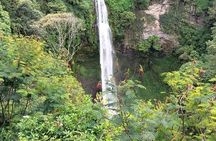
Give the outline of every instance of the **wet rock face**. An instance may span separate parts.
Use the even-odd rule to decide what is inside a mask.
[[[157,36],[160,38],[160,42],[159,42],[162,48],[162,53],[167,54],[168,54],[172,53],[175,48],[179,45],[177,37],[173,35],[163,32],[161,28],[160,17],[161,16],[167,13],[171,7],[172,1],[173,0],[161,0],[162,2],[153,3],[153,4],[149,6],[146,10],[139,10],[135,11],[136,16],[137,18],[135,22],[131,27],[126,30],[123,43],[121,47],[123,48],[121,49],[123,53],[127,53],[127,50],[134,49],[136,50],[137,48],[138,43],[152,36]]]
[[[142,36],[143,39],[147,39],[151,36],[155,35],[160,37],[160,43],[162,47],[162,51],[167,54],[168,53],[172,52],[174,48],[178,46],[178,43],[176,37],[172,35],[169,35],[161,31],[160,20],[160,16],[166,14],[164,13],[168,12],[170,6],[169,1],[170,0],[165,0],[161,3],[156,3],[149,6],[147,10],[144,11],[144,18],[143,16],[144,22],[144,28]]]
[[[179,44],[176,38],[176,37],[170,35],[166,38],[160,37],[160,43],[162,50],[164,54],[169,54],[173,52],[176,47],[178,47]]]
[[[161,31],[160,22],[160,16],[165,14],[169,9],[170,5],[169,6],[168,0],[166,0],[162,3],[156,3],[152,5],[149,6],[147,10],[146,10],[143,12],[147,15],[145,16],[152,16],[153,19],[149,22],[150,21],[145,22],[144,27],[143,38],[146,39],[150,36],[155,35],[162,37],[163,36],[167,36],[166,34]]]
[[[166,0],[162,3],[157,3],[149,6],[147,10],[144,11],[147,16],[149,15],[153,17],[154,19],[148,23],[148,22],[144,24],[144,27],[143,38],[146,39],[150,36],[155,35],[162,37],[163,36],[168,36],[161,31],[160,22],[160,16],[165,14],[169,9],[170,4],[169,6],[168,0]]]

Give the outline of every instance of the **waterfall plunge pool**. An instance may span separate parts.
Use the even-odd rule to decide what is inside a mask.
[[[178,68],[182,65],[179,62],[178,58],[172,55],[169,55],[160,57],[153,55],[149,57],[142,57],[135,55],[125,55],[117,52],[117,56],[119,65],[119,70],[118,75],[116,79],[120,80],[124,79],[124,75],[127,70],[130,69],[129,79],[142,81],[142,85],[143,85],[147,88],[145,89],[140,89],[137,96],[141,98],[147,100],[152,99],[162,100],[167,96],[169,95],[169,88],[163,81],[163,77],[162,79],[161,73],[166,72],[178,70]],[[83,87],[88,94],[90,94],[94,95],[95,91],[95,88],[97,84],[100,79],[100,69],[99,56],[88,56],[90,57],[82,58],[82,60],[77,62],[74,69],[74,72],[78,79],[82,84]],[[142,65],[144,69],[144,74],[142,79],[140,78],[138,73],[137,72],[139,65]],[[152,63],[151,67],[149,69],[148,63],[148,59],[150,59]]]

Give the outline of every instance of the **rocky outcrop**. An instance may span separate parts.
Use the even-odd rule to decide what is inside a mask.
[[[146,10],[143,12],[147,15],[146,16],[152,16],[153,18],[153,19],[149,21],[147,19],[144,24],[143,38],[146,39],[151,36],[153,35],[157,35],[158,36],[167,38],[169,36],[161,31],[160,22],[160,16],[165,14],[169,9],[170,4],[169,6],[168,0],[165,0],[164,2],[160,4],[161,3],[156,3],[152,5],[149,6],[147,10]],[[147,17],[143,17],[145,18]]]
[[[124,53],[131,49],[137,49],[137,44],[141,41],[147,39],[151,36],[159,36],[160,38],[160,42],[159,42],[162,48],[162,50],[164,54],[168,54],[172,52],[178,45],[178,41],[176,36],[168,34],[162,31],[161,26],[160,20],[160,16],[161,16],[167,13],[171,7],[171,3],[169,2],[172,0],[164,0],[164,1],[160,3],[158,2],[151,5],[145,10],[139,10],[135,11],[136,19],[135,23],[128,28],[125,33],[123,44],[120,50],[122,50]]]
[[[172,35],[167,34],[161,31],[160,20],[160,16],[166,14],[164,13],[168,12],[170,6],[169,1],[170,0],[165,0],[161,3],[156,3],[149,6],[148,9],[144,11],[144,15],[143,19],[144,21],[144,25],[142,37],[143,39],[147,39],[151,36],[159,36],[160,38],[160,43],[162,47],[162,50],[166,53],[172,52],[172,51],[178,44],[176,37]]]

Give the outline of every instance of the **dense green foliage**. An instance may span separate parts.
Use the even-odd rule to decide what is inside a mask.
[[[206,67],[207,71],[207,75],[208,79],[210,76],[210,78],[216,75],[216,62],[215,64],[216,60],[215,62],[216,56],[216,25],[214,25],[214,27],[212,29],[212,36],[213,40],[207,42],[208,47],[207,48],[207,52],[208,52],[205,58],[206,63],[207,63],[205,67]]]
[[[35,34],[35,30],[32,26],[33,22],[38,20],[44,16],[48,14],[54,13],[65,12],[73,11],[76,16],[80,18],[84,21],[84,27],[82,28],[87,29],[82,34],[83,41],[83,46],[90,46],[94,49],[96,46],[96,33],[95,29],[93,26],[94,22],[95,24],[95,18],[96,20],[94,13],[93,2],[90,0],[81,0],[77,1],[71,0],[57,0],[53,1],[49,0],[50,1],[34,0],[3,0],[2,4],[5,10],[6,8],[11,18],[12,24],[11,28],[14,34],[31,35]]]
[[[0,31],[5,34],[9,34],[11,32],[10,25],[10,18],[8,12],[3,10],[1,3],[0,4],[0,18],[1,16],[0,21]]]
[[[73,72],[80,71],[81,75],[86,76],[86,81],[91,74],[98,71],[96,66],[91,70],[85,69],[79,61],[84,57],[88,59],[89,54],[98,54],[97,47],[97,42],[95,26],[96,19],[93,0],[1,0],[0,7],[0,140],[7,141],[18,140],[22,141],[33,140],[44,140],[107,141],[117,140],[126,141],[191,141],[195,140],[210,141],[216,141],[216,40],[216,0],[174,0],[170,9],[165,15],[161,16],[160,20],[163,31],[177,37],[180,47],[173,52],[179,56],[179,61],[172,65],[183,64],[178,70],[162,73],[164,84],[170,90],[161,101],[152,99],[148,101],[141,99],[139,93],[146,90],[145,83],[149,77],[143,78],[151,71],[155,71],[155,66],[151,64],[150,55],[155,53],[160,57],[161,50],[160,37],[152,36],[147,39],[137,43],[136,49],[142,60],[146,59],[148,63],[148,72],[141,65],[137,73],[140,81],[128,79],[130,72],[130,68],[124,75],[124,80],[118,85],[118,114],[111,118],[107,118],[107,111],[100,102],[101,96],[97,95],[98,101],[93,102],[90,96],[86,94]],[[114,34],[114,41],[122,42],[127,31],[137,19],[136,10],[146,10],[148,5],[161,0],[105,0],[108,6],[110,21]],[[153,84],[152,89],[160,87]]]
[[[136,18],[133,12],[134,6],[134,4],[132,0],[121,0],[117,1],[113,0],[108,0],[107,3],[109,7],[110,15],[110,21],[111,25],[113,28],[114,35],[121,39],[124,33],[124,32],[130,25],[135,19]]]
[[[141,9],[142,9],[146,8],[149,4],[150,0],[117,0],[119,1],[113,0],[108,0],[106,1],[107,3],[109,8],[110,14],[110,23],[112,27],[114,33],[115,39],[121,40],[123,37],[125,32],[134,22],[136,18],[135,11],[136,8]]]
[[[182,4],[180,0],[176,5],[171,8],[169,12],[164,15],[162,15],[160,20],[161,20],[163,30],[167,33],[175,34],[175,35],[179,37],[180,48],[177,52],[182,60],[191,60],[198,57],[199,56],[206,52],[206,41],[211,39],[211,27],[212,25],[215,21],[214,17],[214,13],[215,5],[215,1],[213,0],[199,0],[187,1],[187,0]]]
[[[21,140],[32,140],[59,139],[82,140],[84,139],[95,140],[99,138],[109,138],[112,136],[104,132],[106,127],[109,130],[110,126],[103,117],[103,111],[97,106],[92,103],[89,97],[84,95],[84,92],[80,85],[77,81],[71,74],[65,63],[61,60],[52,58],[49,54],[43,51],[43,44],[32,39],[12,37],[1,37],[1,45],[0,52],[1,56],[0,61],[0,87],[1,97],[0,101],[1,105],[1,126],[6,126],[11,125],[5,129],[1,129],[1,140],[11,140],[18,138]],[[11,129],[18,131],[13,134],[7,134]],[[20,118],[24,118],[21,121]]]
[[[143,51],[145,54],[145,52],[149,52],[154,51],[152,52],[157,51],[159,51],[161,48],[160,44],[158,43],[160,40],[160,38],[156,36],[152,36],[147,39],[143,41],[138,44],[138,49],[139,51]]]

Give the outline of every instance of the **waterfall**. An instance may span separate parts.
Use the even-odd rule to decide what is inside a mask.
[[[104,0],[95,0],[96,9],[97,15],[97,21],[99,33],[100,51],[100,59],[101,71],[102,91],[102,98],[103,98],[102,102],[106,108],[107,108],[109,113],[111,116],[117,113],[116,111],[117,109],[117,95],[115,82],[113,74],[113,59],[114,51],[112,43],[112,34],[108,21],[108,13],[106,5]]]

